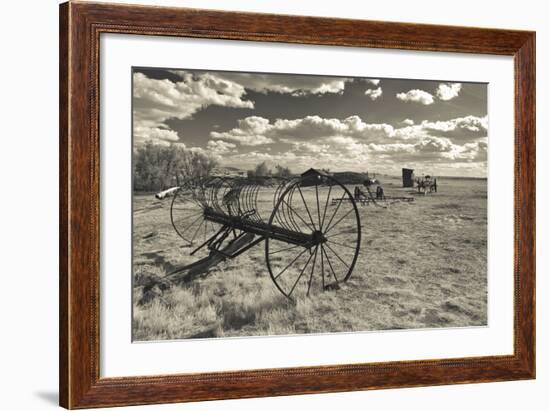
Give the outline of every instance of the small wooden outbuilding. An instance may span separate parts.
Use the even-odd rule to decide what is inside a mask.
[[[315,169],[311,168],[301,174],[302,180],[302,186],[309,186],[318,184],[320,180],[323,184],[326,180],[326,179],[330,174],[322,170]]]
[[[414,169],[402,168],[402,175],[403,187],[413,187],[414,185]]]

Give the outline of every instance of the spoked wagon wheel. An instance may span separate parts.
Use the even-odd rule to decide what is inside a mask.
[[[329,175],[315,175],[289,183],[280,195],[269,221],[269,233],[266,237],[265,245],[266,261],[270,276],[279,290],[286,296],[293,299],[309,295],[315,292],[337,288],[338,284],[348,280],[353,270],[359,253],[361,238],[360,218],[356,204],[349,190]],[[291,234],[291,242],[274,233],[287,233],[303,233],[302,240]]]
[[[219,178],[210,178],[206,179],[198,179],[188,180],[185,185],[180,186],[172,200],[170,212],[171,222],[176,232],[184,241],[186,246],[196,248],[202,245],[223,227],[219,224],[215,223],[205,218],[205,210],[209,209],[222,210],[229,214],[229,210],[234,206],[232,202],[227,199],[227,194],[231,191],[232,187],[229,180]],[[209,253],[208,247],[202,247],[195,255],[202,256]],[[234,233],[235,237],[239,233]]]

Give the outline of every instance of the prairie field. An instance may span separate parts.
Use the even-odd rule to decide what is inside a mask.
[[[170,215],[172,198],[156,199],[153,194],[135,193],[133,201],[133,340],[140,341],[175,339],[273,335],[429,328],[483,326],[487,324],[487,181],[482,179],[438,178],[438,193],[423,195],[410,188],[401,188],[401,178],[382,177],[386,197],[413,196],[413,202],[389,200],[378,204],[358,204],[359,230],[357,217],[349,202],[337,201],[341,194],[327,187],[304,187],[300,193],[295,193],[292,205],[295,210],[285,211],[295,227],[307,233],[309,224],[330,229],[332,237],[323,246],[308,249],[273,239],[266,245],[264,240],[233,259],[226,258],[204,271],[185,276],[177,274],[181,268],[205,256],[205,249],[189,254],[221,226],[210,222],[194,226],[188,232],[195,237],[192,245],[181,238],[172,225]],[[259,217],[267,223],[271,213],[275,188],[267,187],[261,189],[256,198]],[[176,210],[181,221],[193,221],[196,210],[182,206]],[[359,251],[354,268],[352,260],[357,247]],[[277,288],[292,293],[290,300]],[[351,275],[347,281],[343,281],[351,268]],[[276,280],[269,274],[268,263]],[[352,194],[355,186],[348,186]]]

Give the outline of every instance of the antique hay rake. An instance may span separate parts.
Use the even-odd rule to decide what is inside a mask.
[[[280,292],[289,298],[299,295],[309,295],[312,290],[324,290],[338,288],[338,284],[348,280],[356,264],[361,242],[361,227],[359,213],[353,197],[347,188],[333,177],[323,172],[311,169],[300,177],[286,179],[269,177],[252,179],[236,177],[212,177],[190,180],[178,188],[173,198],[171,208],[171,219],[174,229],[192,250],[191,255],[207,254],[204,259],[215,258],[219,260],[235,258],[263,241],[265,245],[265,262],[271,278]],[[341,200],[333,203],[332,198]]]

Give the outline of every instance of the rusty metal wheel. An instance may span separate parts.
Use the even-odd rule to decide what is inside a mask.
[[[265,246],[266,263],[271,277],[279,291],[287,297],[293,299],[303,296],[308,296],[316,290],[326,290],[338,288],[338,284],[347,281],[352,273],[360,251],[361,235],[361,226],[359,214],[354,198],[348,189],[331,176],[322,174],[297,179],[286,185],[279,195],[268,223],[268,231],[285,230],[307,234],[312,239],[306,244],[291,244],[277,239],[271,234],[266,235]]]

